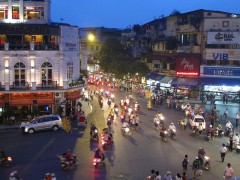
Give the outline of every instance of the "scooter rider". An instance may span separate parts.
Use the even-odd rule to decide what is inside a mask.
[[[171,123],[169,126],[169,131],[173,131],[177,129],[176,128],[174,124],[175,123]]]
[[[99,147],[95,152],[94,158],[102,159],[101,160],[101,162],[103,162],[105,158],[104,154],[103,153],[100,149]]]
[[[204,149],[204,148],[201,147],[198,151],[198,157],[202,166],[204,158],[206,154],[206,153]]]

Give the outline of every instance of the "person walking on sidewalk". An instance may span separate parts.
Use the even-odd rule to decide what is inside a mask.
[[[231,168],[231,164],[229,163],[228,163],[224,173],[224,176],[225,180],[231,180],[233,176],[233,171],[234,173],[232,166]]]
[[[226,151],[227,153],[227,149],[224,143],[223,143],[221,148],[220,149],[221,158],[222,162],[224,162]]]
[[[240,117],[239,113],[236,113],[236,125],[234,126],[238,127],[238,122],[240,118]]]
[[[228,109],[226,109],[223,115],[225,116],[225,119],[227,119],[228,115]]]

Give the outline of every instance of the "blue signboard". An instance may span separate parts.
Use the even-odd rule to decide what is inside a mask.
[[[223,76],[240,76],[240,68],[226,67],[203,67],[203,75],[208,75]]]

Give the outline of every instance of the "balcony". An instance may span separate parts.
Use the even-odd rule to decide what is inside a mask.
[[[11,84],[7,83],[6,82],[3,86],[1,82],[0,83],[0,92],[15,91],[22,91],[20,92],[29,91],[47,91],[62,90],[78,88],[84,87],[86,85],[84,80],[77,80],[73,81],[65,81],[68,83],[64,83],[67,85],[61,86],[56,82],[58,81],[44,82],[44,81],[40,84],[36,84],[36,82],[26,82],[24,81],[20,82],[16,81]]]
[[[55,45],[48,43],[50,44],[36,44],[30,45],[29,43],[17,44],[13,44],[9,43],[9,47],[8,49],[6,45],[4,46],[5,45],[0,45],[0,50],[12,50],[16,51],[17,49],[17,51],[24,50],[35,50],[39,51],[44,50],[46,51],[59,50],[59,45]]]

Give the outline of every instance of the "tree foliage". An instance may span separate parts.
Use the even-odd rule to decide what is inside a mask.
[[[179,11],[175,9],[170,13],[169,17],[170,16],[172,16],[181,14],[180,11]]]
[[[149,71],[147,67],[144,63],[140,62],[135,59],[134,58],[131,53],[131,49],[125,48],[122,46],[120,42],[116,39],[109,39],[109,40],[105,42],[100,51],[98,57],[100,63],[99,63],[101,70],[102,70],[107,73],[114,73],[116,78],[121,78],[125,75],[129,73],[133,75],[133,74],[138,73],[141,75],[145,75]]]

